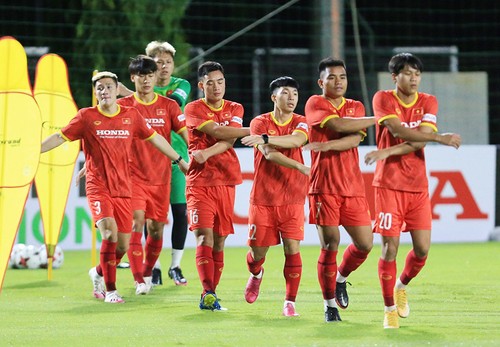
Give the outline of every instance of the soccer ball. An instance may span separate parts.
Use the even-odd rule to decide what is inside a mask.
[[[18,243],[13,246],[9,262],[9,266],[15,269],[22,269],[27,268],[24,258],[24,249],[26,248],[26,244]]]
[[[64,255],[62,249],[59,245],[56,245],[56,246],[53,257],[52,268],[57,269],[61,267],[64,261]],[[41,259],[41,263],[40,267],[44,268],[48,268],[48,263],[46,246],[45,245],[41,245],[39,249],[39,254]]]
[[[39,250],[40,249],[32,245],[29,245],[24,248],[23,256],[25,260],[26,265],[28,269],[39,269],[41,265],[41,260]]]

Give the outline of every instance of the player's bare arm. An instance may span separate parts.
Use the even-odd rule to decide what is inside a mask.
[[[63,136],[59,133],[54,133],[48,137],[42,142],[41,147],[41,153],[47,152],[48,151],[59,146],[65,142],[67,141],[62,137]]]
[[[362,135],[359,133],[351,134],[343,137],[339,139],[332,140],[325,142],[314,142],[306,144],[304,147],[305,150],[309,150],[317,152],[334,151],[345,151],[354,148],[358,147],[362,139]]]
[[[306,134],[300,131],[295,131],[291,134],[282,136],[256,135],[248,135],[241,139],[242,144],[249,146],[260,145],[268,144],[276,147],[287,148],[297,148],[302,146],[307,142],[307,138]]]
[[[297,161],[286,156],[280,152],[275,149],[270,145],[259,145],[258,148],[267,160],[271,161],[277,164],[288,168],[295,169],[308,177],[310,173],[310,167],[307,166]]]
[[[461,144],[461,139],[460,135],[452,133],[447,133],[441,134],[433,132],[429,132],[419,131],[418,130],[405,127],[402,125],[398,118],[389,118],[384,120],[383,124],[395,138],[399,138],[405,141],[414,142],[435,142],[456,148],[459,148]]]
[[[200,150],[196,150],[192,152],[193,159],[198,163],[202,164],[208,160],[209,158],[222,153],[233,147],[234,141],[219,141],[207,149]]]
[[[373,117],[351,118],[347,117],[341,118],[335,117],[328,120],[325,125],[329,128],[337,132],[344,133],[352,133],[360,131],[374,125],[375,123],[375,118]]]
[[[234,140],[234,139],[246,136],[250,134],[250,127],[245,127],[239,128],[228,126],[221,126],[214,122],[208,122],[200,128],[198,130],[219,140]]]

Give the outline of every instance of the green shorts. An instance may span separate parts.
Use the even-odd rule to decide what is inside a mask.
[[[177,165],[172,165],[171,189],[170,198],[170,204],[177,204],[186,203],[186,195],[185,191],[186,187],[186,180],[185,176],[182,172]]]

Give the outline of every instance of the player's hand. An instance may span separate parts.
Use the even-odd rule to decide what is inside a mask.
[[[311,168],[307,166],[303,165],[299,168],[299,172],[300,172],[305,175],[308,176],[310,175]]]
[[[370,152],[365,155],[365,164],[370,165],[380,160],[387,159],[385,158],[389,157],[389,153],[386,151],[380,150],[376,150]]]
[[[249,135],[242,138],[241,139],[241,143],[247,146],[262,145],[264,144],[264,139],[259,135]]]
[[[200,150],[196,150],[192,152],[193,159],[198,163],[201,164],[205,163],[205,162],[209,159],[205,156],[204,151]]]
[[[460,147],[461,143],[461,137],[459,134],[449,133],[444,133],[442,134],[441,135],[441,139],[440,143],[445,144],[443,145],[451,146],[457,149]]]
[[[329,150],[327,142],[311,142],[302,147],[304,150],[308,150],[316,152],[322,152],[327,151]]]

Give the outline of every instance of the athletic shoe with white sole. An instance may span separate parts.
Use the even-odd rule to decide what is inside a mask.
[[[120,296],[116,290],[112,291],[107,291],[105,295],[105,299],[104,302],[107,303],[111,303],[115,304],[120,303],[125,303],[125,302],[121,296]]]
[[[400,318],[406,318],[408,317],[410,313],[410,309],[408,303],[407,294],[405,289],[396,289],[394,292],[394,298],[397,309],[397,312]]]
[[[98,299],[104,299],[105,297],[105,286],[103,277],[98,274],[96,270],[96,267],[94,267],[90,269],[88,273],[92,281],[93,287],[93,296]]]
[[[136,289],[135,294],[138,295],[144,295],[149,294],[150,290],[151,286],[150,288],[146,283],[139,283],[135,282]]]

